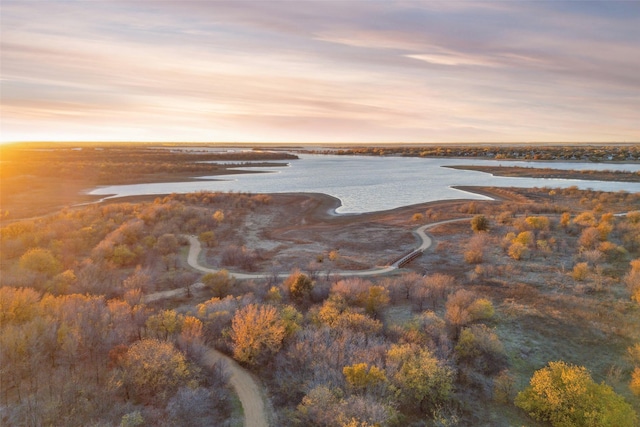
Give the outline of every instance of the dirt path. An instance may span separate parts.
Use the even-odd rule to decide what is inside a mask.
[[[214,269],[203,266],[199,262],[199,258],[202,248],[198,239],[194,236],[188,236],[190,246],[187,261],[190,266],[195,269],[205,273],[215,273],[221,271],[218,269]],[[421,226],[414,231],[420,240],[420,244],[413,252],[423,252],[429,248],[433,243],[431,238],[426,234],[426,230],[437,226],[443,224],[465,220],[470,218],[462,218],[437,222]],[[344,270],[331,272],[342,276],[372,276],[386,273],[398,269],[397,262],[389,266],[365,270],[350,271]],[[145,295],[143,299],[144,303],[148,303],[164,299],[180,296],[185,296],[187,292],[183,287],[178,289],[156,292],[151,294]],[[228,271],[237,279],[256,279],[260,278],[273,277],[272,273],[241,273]],[[191,291],[197,291],[204,287],[203,283],[199,282],[191,285]],[[290,273],[281,273],[278,277],[287,277]]]
[[[232,359],[213,349],[208,349],[204,357],[207,366],[222,360],[226,362],[230,375],[230,383],[236,392],[244,410],[244,427],[269,427],[269,417],[261,387],[251,374],[240,366]],[[420,242],[419,246],[413,251],[422,253],[430,247],[434,241],[425,232],[429,229],[439,225],[458,221],[469,220],[469,218],[460,218],[423,225],[414,231]],[[199,256],[202,250],[199,240],[194,236],[188,236],[190,246],[187,260],[189,265],[195,269],[207,273],[220,271],[202,266],[199,262]],[[335,273],[344,276],[371,276],[386,273],[398,269],[398,264],[394,263],[393,265],[360,271],[336,271]],[[144,296],[144,302],[147,303],[167,298],[186,295],[186,289],[182,288],[158,292]],[[273,277],[267,273],[255,273],[251,274],[234,272],[228,272],[237,279],[251,279]],[[192,284],[191,290],[196,290],[204,287],[202,283]],[[283,273],[278,277],[286,277],[289,273]]]
[[[446,220],[424,225],[416,229],[414,233],[419,239],[420,243],[418,247],[412,251],[410,255],[416,253],[421,253],[428,249],[433,243],[431,238],[426,234],[426,230],[443,224],[467,220],[471,218],[455,218],[457,219]],[[190,247],[187,260],[189,265],[195,269],[207,273],[217,273],[220,269],[214,269],[203,266],[199,263],[199,258],[202,248],[200,243],[196,236],[187,236],[190,243]],[[365,270],[339,270],[330,272],[345,277],[355,276],[362,277],[380,275],[395,270],[399,268],[399,262],[392,263],[392,265]],[[234,276],[237,279],[255,279],[273,277],[272,273],[243,273],[228,271],[230,275]],[[277,276],[281,278],[287,277],[290,273],[282,273]],[[170,293],[173,291],[164,291]],[[321,274],[327,272],[320,272]]]
[[[203,358],[206,365],[210,366],[219,361],[224,361],[227,369],[230,375],[229,380],[232,386],[235,390],[242,405],[244,414],[244,427],[268,427],[269,425],[265,401],[261,393],[262,388],[252,375],[236,363],[234,360],[215,350],[210,348],[208,349]]]

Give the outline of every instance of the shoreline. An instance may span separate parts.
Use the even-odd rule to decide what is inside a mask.
[[[540,179],[570,179],[586,181],[625,182],[633,183],[640,182],[640,173],[621,171],[587,169],[583,170],[557,169],[514,166],[496,166],[474,165],[451,165],[442,167],[458,170],[468,170],[486,173],[500,177],[518,177]]]
[[[369,220],[374,218],[400,214],[404,212],[418,211],[450,204],[466,203],[471,201],[488,202],[507,199],[514,200],[520,200],[511,193],[504,194],[497,189],[485,186],[455,186],[451,188],[472,194],[478,194],[489,198],[484,200],[462,198],[427,201],[380,211],[376,211],[357,213],[340,213],[336,210],[343,205],[339,198],[324,193],[302,192],[274,193],[250,193],[254,194],[267,194],[272,197],[297,198],[308,200],[316,204],[310,211],[305,218],[313,222],[324,222],[328,221],[349,222],[353,220]],[[167,197],[173,193],[163,194],[116,196],[118,195],[95,196],[82,194],[86,197],[100,197],[96,200],[80,202],[69,206],[63,206],[46,214],[29,217],[0,220],[0,227],[15,222],[33,220],[53,215],[65,209],[79,209],[93,205],[125,203],[139,203],[152,202],[157,199]]]

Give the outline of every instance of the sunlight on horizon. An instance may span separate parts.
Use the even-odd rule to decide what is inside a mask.
[[[3,1],[1,49],[2,143],[21,141],[131,141],[265,143],[386,143],[631,142],[640,140],[640,57],[637,44],[640,34],[638,2],[563,2],[385,3],[349,2],[250,2],[236,3],[172,2],[155,3],[153,9],[143,2],[117,3],[75,2],[23,2]]]

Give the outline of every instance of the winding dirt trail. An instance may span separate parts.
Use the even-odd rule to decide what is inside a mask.
[[[244,427],[268,427],[270,419],[261,386],[255,378],[232,359],[214,349],[209,348],[204,357],[204,361],[209,366],[219,361],[225,361],[230,374],[230,383],[235,390],[242,405],[244,413]],[[423,252],[433,245],[433,240],[425,233],[429,229],[447,223],[469,220],[469,218],[457,218],[424,225],[414,230],[415,235],[420,239],[420,244],[411,254]],[[220,270],[202,266],[199,262],[199,258],[202,248],[198,239],[194,236],[188,236],[190,246],[187,261],[192,268],[207,273],[214,273]],[[335,271],[334,273],[343,276],[371,276],[383,274],[398,269],[399,261],[392,265],[359,271]],[[182,296],[187,293],[185,288],[158,292],[144,296],[144,302],[147,303],[171,297]],[[242,273],[229,271],[229,274],[238,279],[251,279],[273,277],[271,273]],[[191,290],[196,290],[204,287],[202,283],[191,284]],[[288,273],[278,274],[278,277],[287,277]]]
[[[419,246],[415,249],[409,255],[416,253],[421,253],[428,249],[433,243],[431,238],[426,234],[426,230],[444,224],[461,221],[470,220],[469,217],[441,221],[424,225],[414,230],[414,234],[419,238],[420,242]],[[195,269],[207,273],[215,273],[220,271],[220,269],[214,269],[200,265],[199,258],[202,248],[200,242],[195,235],[187,236],[190,243],[190,247],[187,260],[189,265]],[[374,276],[390,272],[399,268],[400,261],[398,261],[388,266],[378,267],[366,270],[339,270],[330,272],[347,278],[355,276],[359,277]],[[273,273],[244,273],[229,271],[227,270],[230,275],[239,280],[254,279],[273,277]],[[281,273],[276,276],[282,278],[288,277],[289,273]],[[321,272],[319,274],[326,274],[327,272]]]
[[[244,414],[244,427],[269,427],[267,411],[265,401],[262,394],[262,388],[250,373],[237,364],[234,360],[221,353],[216,350],[209,348],[203,357],[205,364],[210,366],[223,360],[230,375],[229,380],[237,395],[242,405]]]

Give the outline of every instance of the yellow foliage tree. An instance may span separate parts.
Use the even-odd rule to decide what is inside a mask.
[[[631,379],[629,386],[631,390],[636,396],[640,396],[640,367],[635,367],[634,371],[632,372]]]
[[[62,268],[61,264],[49,250],[41,248],[32,248],[20,257],[19,264],[22,269],[39,273],[49,276],[53,276],[59,272]]]
[[[146,322],[146,327],[148,332],[158,338],[166,340],[170,337],[180,333],[184,319],[184,316],[178,313],[174,310],[164,310],[159,313],[149,317]]]
[[[358,363],[350,366],[346,366],[343,368],[343,372],[346,382],[354,390],[359,391],[363,391],[379,385],[385,383],[387,379],[383,370],[375,366],[370,366],[366,363]]]
[[[131,345],[125,355],[123,362],[122,380],[128,394],[142,402],[148,402],[156,400],[165,401],[181,386],[187,382],[191,375],[186,362],[184,355],[170,343],[153,339],[144,339]]]
[[[572,365],[558,360],[558,362],[549,362],[548,366],[535,372],[528,387],[516,395],[515,404],[537,420],[549,422],[555,427],[634,427],[637,422],[637,415],[631,406],[620,396],[615,393],[608,385],[595,383],[585,367]]]
[[[252,365],[257,365],[280,350],[286,331],[285,326],[275,307],[250,304],[236,312],[233,318],[230,336],[233,341],[233,353],[236,360]]]
[[[453,371],[438,360],[428,349],[409,344],[393,345],[387,352],[387,361],[389,368],[393,375],[392,379],[399,392],[400,399],[410,406],[417,406],[423,413],[428,409],[432,409],[450,399],[453,391]]]
[[[525,219],[526,224],[530,227],[535,230],[548,230],[550,225],[550,221],[548,217],[544,216],[530,216]]]

